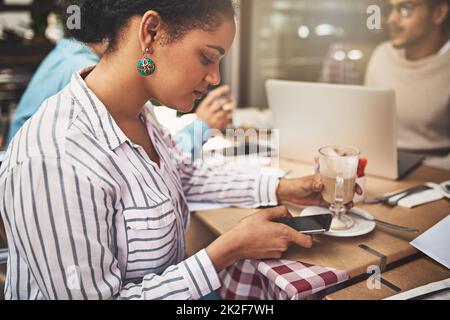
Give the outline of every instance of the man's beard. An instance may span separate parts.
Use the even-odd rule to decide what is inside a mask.
[[[414,47],[421,43],[427,36],[427,32],[421,32],[423,33],[413,35],[413,36],[399,44],[396,44],[393,40],[392,42],[395,49],[406,49],[412,47]],[[404,28],[397,28],[396,30],[400,32],[404,32]]]

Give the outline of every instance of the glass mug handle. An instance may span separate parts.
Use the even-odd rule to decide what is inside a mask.
[[[344,179],[342,173],[340,173],[336,176],[335,191],[335,204],[339,205],[343,204],[344,200]]]
[[[344,212],[344,206],[343,208],[344,200],[344,178],[342,173],[338,173],[336,177],[335,190],[335,201],[333,205],[334,209],[334,217],[335,217],[339,220],[341,220]]]

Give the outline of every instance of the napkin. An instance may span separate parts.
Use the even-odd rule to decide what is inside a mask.
[[[399,201],[398,205],[402,207],[409,208],[413,208],[417,206],[429,203],[440,200],[444,198],[444,195],[440,192],[434,189],[430,189],[419,193],[413,194]]]

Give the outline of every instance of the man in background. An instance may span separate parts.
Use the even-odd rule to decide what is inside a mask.
[[[381,44],[375,51],[370,61],[366,75],[366,85],[394,89],[397,97],[397,108],[399,129],[398,144],[400,150],[427,155],[429,164],[445,169],[450,170],[450,64],[449,18],[450,0],[390,0],[387,15],[391,41]]]

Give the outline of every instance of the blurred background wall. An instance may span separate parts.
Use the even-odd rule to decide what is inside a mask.
[[[0,0],[0,150],[5,147],[5,142],[9,127],[9,123],[16,106],[32,75],[40,63],[52,49],[55,43],[62,35],[61,28],[56,17],[52,12],[57,12],[56,1],[52,0]]]

